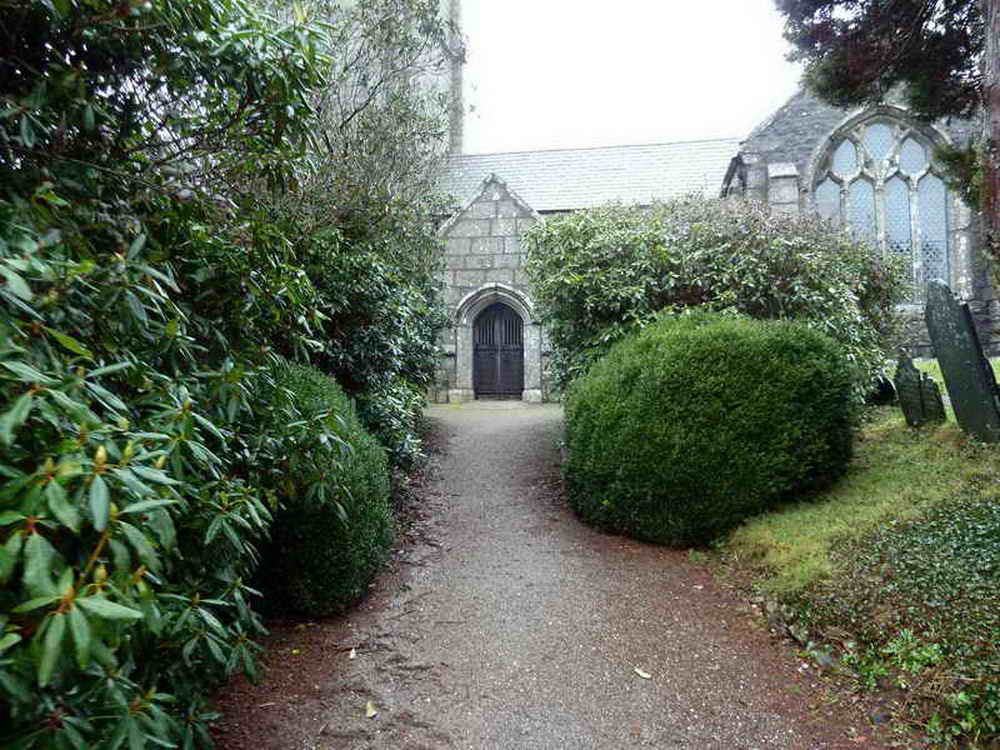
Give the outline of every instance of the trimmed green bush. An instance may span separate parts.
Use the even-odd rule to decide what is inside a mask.
[[[567,461],[566,474],[572,504],[583,518],[601,527],[648,541],[677,545],[705,543],[747,518],[798,492],[818,487],[843,473],[851,455],[852,417],[851,380],[847,359],[835,341],[801,323],[752,320],[734,316],[698,312],[682,316],[662,317],[639,334],[623,340],[571,387],[566,402]]]
[[[284,458],[277,468],[282,501],[273,523],[271,541],[264,553],[259,575],[268,610],[289,610],[309,616],[324,616],[342,612],[362,597],[384,559],[392,537],[389,475],[385,451],[360,423],[353,406],[334,379],[309,366],[282,364],[276,368],[272,396],[277,406],[275,414],[283,414],[293,407],[302,417],[291,425],[275,424],[275,429],[283,429]]]

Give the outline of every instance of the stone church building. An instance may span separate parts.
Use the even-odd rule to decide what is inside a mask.
[[[907,344],[916,354],[930,354],[922,319],[921,291],[927,279],[943,278],[961,300],[969,302],[985,345],[1000,342],[1000,311],[978,243],[977,216],[946,185],[933,151],[936,144],[964,144],[973,134],[970,122],[920,123],[901,106],[888,105],[848,112],[828,105],[802,90],[744,139],[724,139],[661,144],[478,155],[467,155],[454,148],[443,177],[443,187],[462,207],[439,228],[446,252],[444,279],[452,326],[443,336],[438,381],[430,396],[437,402],[459,402],[483,397],[546,401],[546,341],[523,269],[524,253],[521,238],[525,230],[551,216],[616,201],[643,204],[691,193],[766,202],[774,212],[799,215],[816,213],[871,241],[884,253],[898,253],[907,259],[916,291],[904,310],[912,321]]]

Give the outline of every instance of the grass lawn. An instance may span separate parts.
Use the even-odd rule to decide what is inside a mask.
[[[748,572],[761,592],[790,606],[816,641],[863,688],[892,689],[906,694],[896,718],[919,725],[930,739],[945,747],[1000,748],[1000,446],[987,446],[968,439],[952,421],[915,430],[907,427],[898,408],[882,407],[872,412],[855,445],[855,458],[846,477],[821,495],[789,504],[748,521],[729,535],[720,549],[727,564],[745,576]],[[934,374],[936,362],[917,365]]]
[[[917,368],[933,377],[939,383],[944,393],[944,380],[938,363],[936,359],[928,359],[915,359],[914,364]],[[999,383],[1000,381],[1000,357],[995,357],[990,360],[995,374]]]
[[[855,457],[845,478],[819,497],[791,504],[751,520],[730,534],[726,548],[759,569],[761,589],[778,596],[795,593],[834,572],[831,547],[845,539],[858,538],[889,522],[917,518],[928,509],[950,497],[981,468],[969,455],[969,443],[954,423],[914,430],[907,427],[898,408],[880,409],[860,434],[855,447]]]

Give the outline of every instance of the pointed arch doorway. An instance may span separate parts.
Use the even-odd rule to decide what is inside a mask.
[[[541,325],[535,318],[532,301],[524,292],[497,281],[469,291],[456,306],[453,322],[454,340],[453,357],[454,385],[448,388],[448,402],[460,403],[478,398],[474,377],[476,369],[476,322],[482,322],[481,333],[490,327],[485,322],[495,317],[483,314],[497,304],[511,311],[518,318],[513,323],[515,332],[505,334],[517,341],[518,320],[522,344],[508,344],[508,357],[520,355],[520,367],[504,368],[502,345],[493,344],[498,349],[492,361],[496,369],[499,356],[501,373],[512,373],[518,380],[511,382],[505,390],[512,393],[503,397],[537,403],[542,401],[542,338]],[[489,345],[484,341],[485,347],[480,350],[483,360],[489,362]],[[519,384],[522,389],[519,395],[513,392]],[[495,398],[482,393],[483,398]],[[497,309],[506,316],[506,310]]]
[[[502,302],[495,302],[481,312],[476,318],[473,325],[473,387],[475,398],[494,398],[521,399],[524,388],[524,329],[522,317],[514,310]]]

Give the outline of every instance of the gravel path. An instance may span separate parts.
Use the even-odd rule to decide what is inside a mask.
[[[561,496],[557,459],[562,414],[558,407],[486,402],[462,407],[433,407],[428,412],[449,438],[436,480],[426,489],[427,521],[419,539],[400,552],[395,570],[361,609],[343,619],[280,629],[270,648],[268,676],[261,686],[235,685],[227,699],[244,707],[219,734],[222,748],[416,749],[421,748],[558,749],[613,748],[880,748],[846,708],[829,705],[814,676],[784,645],[776,645],[757,619],[686,554],[599,533],[577,521]],[[379,715],[365,717],[369,700]]]

